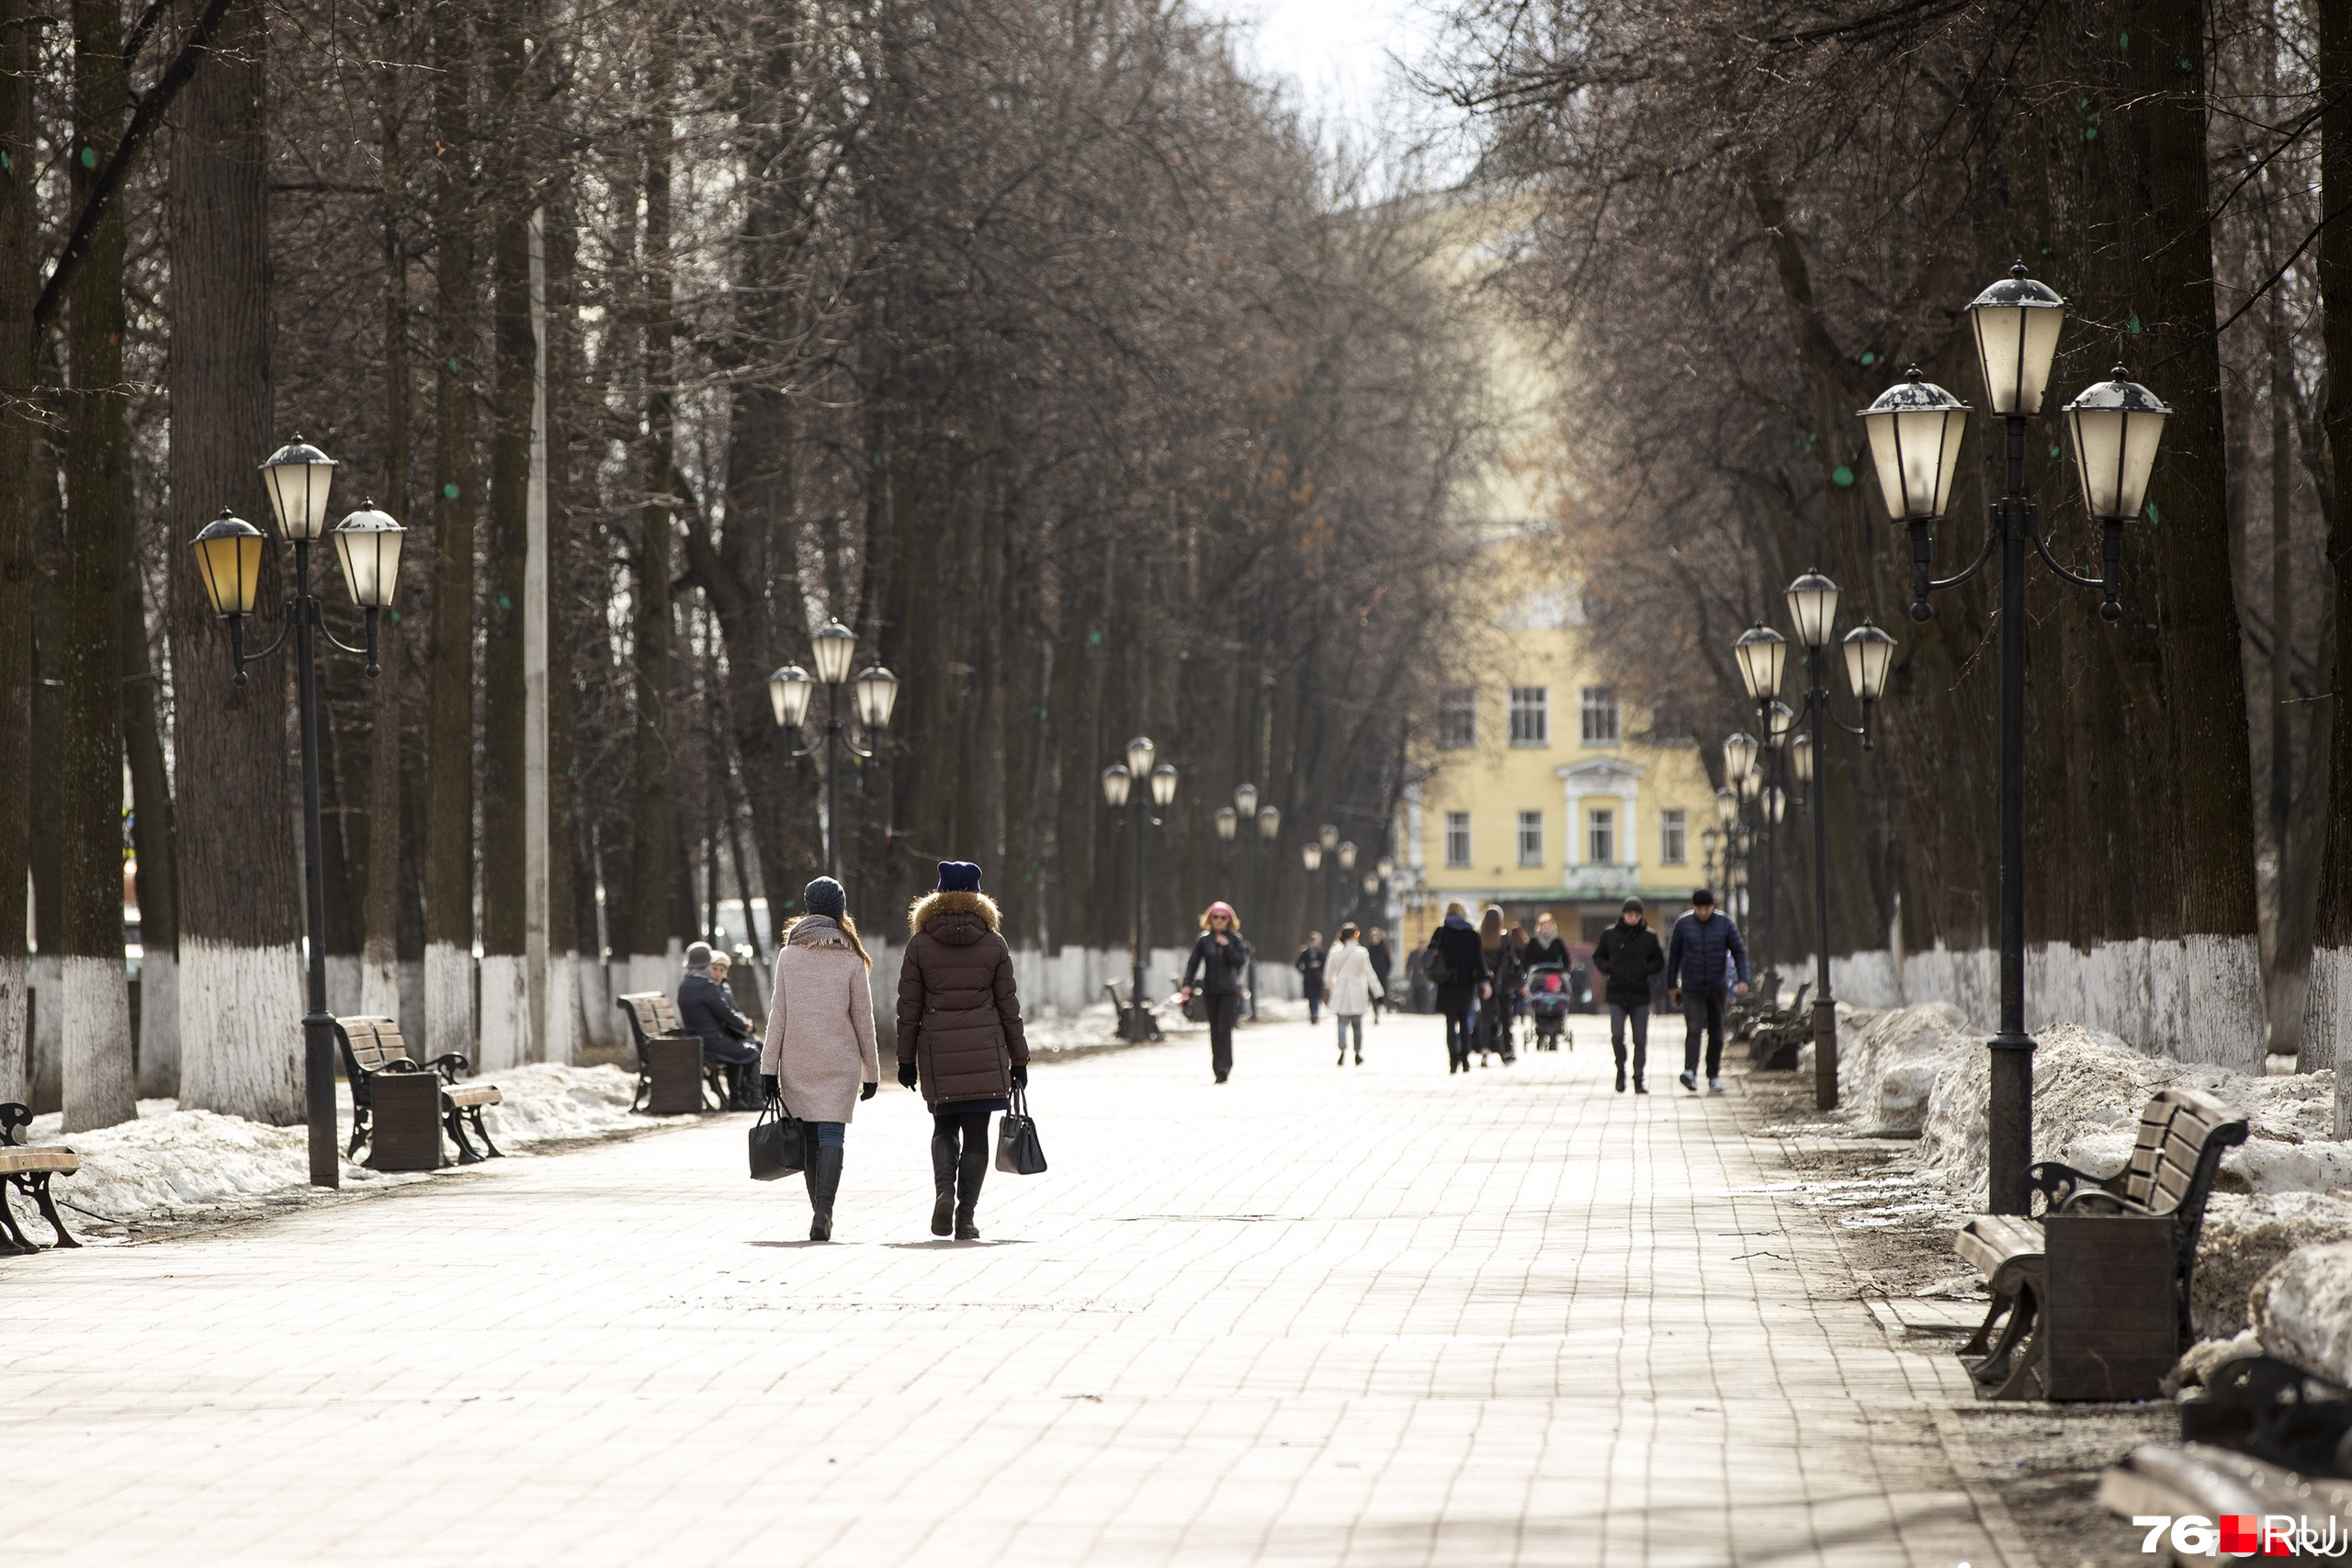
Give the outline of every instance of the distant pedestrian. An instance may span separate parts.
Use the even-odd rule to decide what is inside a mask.
[[[1618,1093],[1627,1089],[1626,1034],[1629,1024],[1633,1040],[1632,1081],[1634,1092],[1645,1095],[1646,1043],[1654,979],[1665,967],[1666,960],[1654,930],[1647,923],[1642,899],[1629,897],[1622,907],[1620,921],[1611,926],[1597,941],[1591,964],[1596,975],[1604,978]]]
[[[1340,925],[1339,945],[1330,951],[1327,971],[1330,1010],[1338,1030],[1339,1065],[1346,1065],[1351,1032],[1356,1064],[1363,1064],[1363,1016],[1384,992],[1383,984],[1374,970],[1368,951],[1358,942],[1359,929],[1352,921]]]
[[[764,1091],[804,1122],[809,1143],[805,1154],[804,1178],[812,1209],[809,1240],[830,1241],[842,1167],[846,1129],[858,1101],[872,1098],[878,1083],[878,1061],[870,979],[871,960],[846,909],[845,890],[831,877],[819,877],[804,888],[804,915],[791,925],[778,953],[764,1047],[759,1057]]]
[[[1693,892],[1690,911],[1679,918],[1672,931],[1665,972],[1669,998],[1683,1010],[1686,1021],[1685,1066],[1678,1079],[1688,1091],[1696,1092],[1702,1032],[1705,1034],[1708,1089],[1711,1094],[1722,1094],[1721,1068],[1726,979],[1736,995],[1745,996],[1748,988],[1749,968],[1744,942],[1731,918],[1717,911],[1711,890],[1702,887]]]
[[[903,1087],[921,1089],[934,1120],[931,1146],[934,1183],[932,1235],[977,1241],[976,1207],[990,1158],[990,1118],[1010,1108],[1012,1091],[1026,1086],[1028,1053],[1009,945],[1001,935],[999,908],[980,890],[981,868],[973,863],[940,862],[936,888],[910,907],[910,939],[902,961],[896,1010],[898,1077]]]
[[[755,1069],[761,1052],[754,1041],[756,1027],[737,1007],[725,983],[730,961],[725,951],[697,941],[686,950],[686,969],[679,986],[676,999],[681,1029],[701,1040],[705,1059],[725,1065],[732,1109],[756,1111]]]
[[[1226,1083],[1233,1066],[1233,1032],[1240,1011],[1251,950],[1240,933],[1235,911],[1222,900],[1213,903],[1200,919],[1201,931],[1190,955],[1180,989],[1180,1002],[1188,1005],[1197,992],[1203,1001],[1210,1031],[1215,1082]]]
[[[1539,915],[1534,932],[1521,953],[1525,966],[1531,969],[1540,966],[1558,966],[1566,976],[1575,962],[1558,931],[1554,915],[1548,910]]]
[[[1505,923],[1504,911],[1497,905],[1486,908],[1477,931],[1487,986],[1482,992],[1473,1037],[1480,1068],[1487,1067],[1489,1053],[1499,1055],[1507,1066],[1516,1061],[1512,1032],[1523,972],[1519,961],[1518,947]]]
[[[1521,957],[1525,973],[1523,982],[1535,1020],[1537,1050],[1556,1051],[1566,1029],[1566,1017],[1573,1000],[1574,956],[1559,934],[1553,912],[1547,910],[1539,914],[1534,932],[1522,948]],[[1551,979],[1545,971],[1556,972],[1556,980]]]
[[[1319,1006],[1323,997],[1327,954],[1321,931],[1310,931],[1306,943],[1299,950],[1293,965],[1301,976],[1303,993],[1309,1010],[1310,1025],[1319,1021]]]
[[[1426,971],[1434,985],[1436,1006],[1444,1018],[1444,1035],[1449,1059],[1449,1074],[1469,1070],[1471,1019],[1482,996],[1489,992],[1478,932],[1467,919],[1464,904],[1456,899],[1448,903],[1443,919],[1429,939],[1424,959]]]
[[[1374,1023],[1378,1022],[1384,1006],[1393,1008],[1395,1004],[1386,990],[1394,967],[1394,953],[1382,928],[1373,928],[1364,935],[1363,947],[1374,976],[1381,987],[1374,995],[1372,1013]]]

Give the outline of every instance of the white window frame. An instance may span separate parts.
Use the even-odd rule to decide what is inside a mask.
[[[1617,857],[1618,838],[1617,811],[1614,806],[1587,807],[1587,863],[1598,866],[1613,866],[1619,863]]]
[[[1471,815],[1468,811],[1449,811],[1445,814],[1443,848],[1446,866],[1450,868],[1467,868],[1472,863]]]
[[[1613,686],[1596,685],[1581,688],[1579,705],[1581,742],[1587,746],[1614,746],[1622,743],[1623,729],[1621,707]]]
[[[1474,749],[1477,743],[1477,705],[1476,686],[1444,688],[1441,691],[1437,716],[1437,745],[1441,750]]]
[[[1677,808],[1660,811],[1660,830],[1661,863],[1679,866],[1688,863],[1688,842],[1687,816],[1684,810]]]
[[[1540,748],[1549,746],[1548,706],[1548,686],[1513,686],[1509,689],[1509,735],[1510,744],[1516,747]]]
[[[1518,814],[1517,842],[1519,865],[1523,868],[1541,868],[1544,863],[1544,813],[1539,810],[1521,810]]]

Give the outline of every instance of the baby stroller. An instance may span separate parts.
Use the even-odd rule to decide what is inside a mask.
[[[1563,965],[1546,964],[1533,966],[1526,976],[1526,998],[1537,1031],[1533,1048],[1540,1051],[1558,1051],[1572,998],[1570,977]]]

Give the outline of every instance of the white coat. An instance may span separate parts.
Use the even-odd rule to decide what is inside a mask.
[[[1329,950],[1325,975],[1325,1007],[1332,1013],[1342,1016],[1361,1016],[1370,1011],[1373,998],[1385,995],[1380,982],[1372,968],[1368,953],[1358,942],[1345,942]]]

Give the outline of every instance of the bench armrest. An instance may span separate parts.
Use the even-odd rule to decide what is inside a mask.
[[[440,1074],[446,1083],[454,1084],[458,1078],[470,1071],[469,1058],[463,1054],[448,1053],[433,1059],[429,1066]]]
[[[2124,1196],[2098,1188],[2088,1188],[2077,1191],[2053,1206],[2052,1212],[2072,1215],[2110,1215],[2156,1217],[2154,1211]]]
[[[2118,1178],[2098,1176],[2054,1160],[2032,1164],[2026,1174],[2030,1194],[2040,1193],[2045,1201],[2045,1212],[2057,1212],[2076,1195],[2088,1191],[2111,1192]]]
[[[21,1130],[29,1126],[34,1115],[28,1105],[17,1102],[0,1103],[0,1147],[19,1145],[22,1141],[18,1135]]]
[[[397,1057],[386,1060],[373,1069],[361,1069],[367,1077],[390,1075],[412,1075],[425,1072],[424,1066],[409,1058]]]

